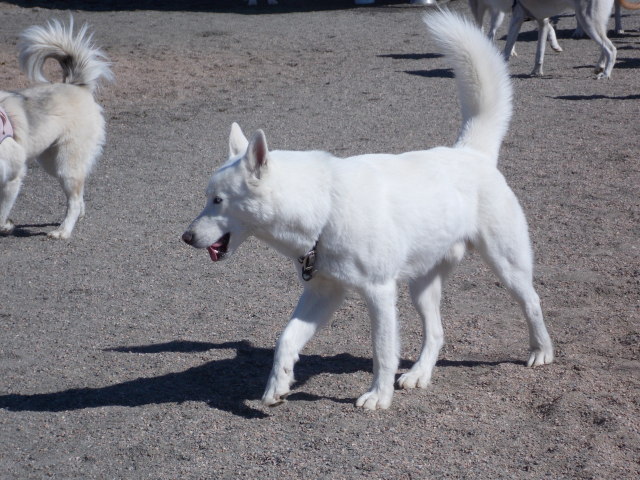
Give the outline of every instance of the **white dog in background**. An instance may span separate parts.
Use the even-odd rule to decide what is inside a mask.
[[[513,10],[504,51],[504,55],[507,60],[514,45],[523,22],[526,17],[534,17],[539,23],[543,22],[539,32],[534,68],[531,74],[538,76],[543,74],[543,64],[546,40],[551,28],[550,24],[544,20],[568,10],[574,10],[579,27],[600,46],[601,54],[595,70],[598,78],[609,78],[615,63],[616,55],[616,48],[607,36],[608,21],[612,11],[614,0],[516,0]]]
[[[0,91],[0,107],[7,114],[2,117],[10,133],[0,142],[0,233],[8,235],[15,227],[8,217],[18,195],[26,169],[26,161],[36,159],[48,173],[59,180],[67,198],[67,208],[65,217],[59,228],[47,234],[52,238],[69,238],[78,218],[85,214],[83,196],[85,180],[102,149],[105,139],[105,125],[101,108],[95,101],[93,95],[99,78],[112,79],[112,73],[102,52],[93,46],[85,24],[74,36],[72,18],[68,27],[56,21],[49,22],[45,27],[35,26],[24,31],[19,40],[19,58],[21,67],[32,81],[39,82],[35,86],[19,91]],[[63,83],[48,84],[43,72],[44,63],[49,57],[59,61],[63,75]]]
[[[508,69],[498,50],[472,22],[447,11],[430,13],[425,19],[431,34],[455,71],[463,119],[461,132],[455,146],[399,154],[369,154],[342,159],[320,151],[270,151],[264,134],[260,129],[248,140],[236,124],[232,126],[229,142],[230,159],[212,175],[207,190],[207,204],[181,237],[185,242],[197,248],[206,248],[213,262],[228,257],[252,234],[292,260],[304,286],[302,296],[277,344],[273,366],[263,398],[265,405],[276,405],[284,400],[294,379],[294,366],[304,346],[342,303],[348,289],[360,293],[367,305],[372,325],[373,361],[373,382],[369,390],[357,399],[356,405],[368,409],[387,408],[391,405],[400,352],[396,308],[398,282],[409,282],[411,298],[422,319],[425,338],[419,359],[397,382],[402,389],[428,386],[444,338],[439,307],[444,278],[463,257],[466,245],[472,245],[485,259],[523,309],[529,328],[530,366],[551,363],[555,353],[544,323],[539,299],[532,282],[532,254],[525,216],[515,196],[497,167],[498,153],[510,121],[512,91]]]

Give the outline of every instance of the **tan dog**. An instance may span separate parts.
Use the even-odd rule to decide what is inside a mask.
[[[74,36],[72,18],[68,27],[56,21],[49,22],[45,27],[33,26],[22,33],[19,43],[19,58],[21,67],[30,79],[38,84],[20,91],[0,91],[0,107],[6,114],[4,125],[6,137],[0,141],[0,234],[10,234],[15,227],[8,217],[18,195],[26,170],[27,160],[36,159],[47,172],[59,180],[67,198],[66,215],[59,228],[47,234],[51,238],[69,238],[78,218],[84,215],[84,202],[83,197],[85,180],[101,151],[105,140],[105,125],[101,108],[95,101],[93,95],[99,78],[112,79],[112,73],[103,53],[93,46],[85,24]],[[43,65],[48,58],[57,59],[63,71],[63,83],[49,83],[43,74]]]

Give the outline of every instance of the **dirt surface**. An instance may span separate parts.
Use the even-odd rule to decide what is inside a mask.
[[[63,217],[63,191],[38,167],[32,165],[12,217],[18,226],[14,236],[0,237],[0,479],[391,478],[595,478],[638,478],[640,470],[640,171],[638,154],[640,89],[640,14],[624,12],[625,35],[612,37],[619,50],[611,81],[595,81],[591,70],[599,53],[594,41],[570,39],[575,18],[562,15],[557,28],[564,53],[546,52],[546,77],[530,79],[536,38],[531,21],[524,26],[511,67],[515,91],[513,122],[499,164],[526,210],[536,255],[536,285],[557,351],[556,364],[528,370],[525,320],[500,284],[472,252],[451,278],[442,304],[446,341],[429,390],[397,391],[391,410],[371,412],[354,408],[354,400],[369,387],[372,367],[368,317],[360,300],[352,295],[329,326],[306,347],[296,370],[298,380],[287,403],[271,410],[260,404],[278,333],[284,326],[301,290],[288,262],[252,239],[228,262],[212,265],[206,253],[181,244],[179,236],[202,206],[208,175],[226,157],[229,126],[236,120],[249,132],[263,127],[272,149],[325,149],[341,156],[369,152],[397,152],[453,143],[460,123],[453,77],[425,34],[420,8],[397,2],[355,9],[350,2],[283,2],[276,8],[249,9],[232,2],[71,2],[73,10],[44,8],[64,2],[0,2],[0,79],[7,90],[27,84],[18,70],[15,45],[20,30],[53,17],[91,23],[97,41],[111,58],[117,81],[98,93],[108,121],[108,144],[86,190],[87,213],[69,241],[49,241],[45,235]],[[403,339],[402,372],[418,357],[420,324],[403,287],[399,304]],[[448,6],[467,13],[466,1],[455,0]]]

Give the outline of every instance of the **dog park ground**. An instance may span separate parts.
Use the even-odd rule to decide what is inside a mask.
[[[354,408],[355,399],[369,387],[372,367],[369,322],[364,305],[354,294],[302,353],[290,400],[277,408],[262,407],[260,399],[271,366],[274,344],[301,291],[289,262],[256,240],[247,241],[230,261],[213,265],[207,254],[180,243],[180,234],[202,207],[208,175],[227,156],[229,127],[235,120],[248,132],[264,128],[273,149],[324,149],[340,156],[369,152],[399,152],[453,144],[460,124],[453,77],[426,34],[420,8],[393,1],[356,9],[348,2],[281,1],[280,7],[249,9],[241,2],[140,2],[67,2],[21,1],[0,3],[0,79],[5,90],[27,86],[16,59],[16,37],[25,28],[53,17],[89,23],[112,62],[117,81],[97,93],[107,120],[108,144],[86,190],[87,213],[68,242],[45,238],[64,214],[64,196],[55,180],[33,165],[11,216],[18,227],[14,235],[0,238],[0,479],[383,478],[387,479],[468,478],[637,478],[640,474],[640,126],[640,14],[624,11],[624,35],[611,36],[619,55],[611,80],[595,81],[591,70],[600,52],[593,41],[571,39],[575,18],[563,15],[556,26],[564,53],[547,52],[544,78],[530,78],[536,43],[533,22],[525,23],[510,65],[514,86],[514,117],[498,163],[527,213],[536,259],[535,282],[557,352],[557,363],[537,369],[524,368],[528,348],[525,320],[502,286],[472,251],[447,283],[442,308],[446,342],[429,389],[396,392],[391,410],[370,412]],[[402,372],[419,353],[422,328],[404,288],[398,306],[402,330]],[[466,1],[454,0],[446,6],[468,13]],[[501,47],[507,24],[499,32]]]

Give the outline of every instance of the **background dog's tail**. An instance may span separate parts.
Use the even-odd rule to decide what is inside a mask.
[[[113,80],[110,64],[103,52],[92,44],[92,36],[87,31],[87,24],[83,25],[75,35],[73,18],[71,16],[68,27],[55,20],[51,21],[46,26],[34,26],[27,29],[21,34],[18,46],[20,66],[31,80],[37,82],[49,82],[43,73],[44,62],[51,57],[59,62],[63,72],[63,82],[85,87],[94,91],[100,78],[107,80]]]
[[[433,39],[445,55],[455,74],[463,120],[461,130],[455,147],[469,147],[484,153],[497,163],[500,146],[507,131],[512,111],[512,90],[509,72],[501,54],[494,45],[478,28],[473,22],[457,14],[447,11],[437,11],[425,15],[424,20]]]

